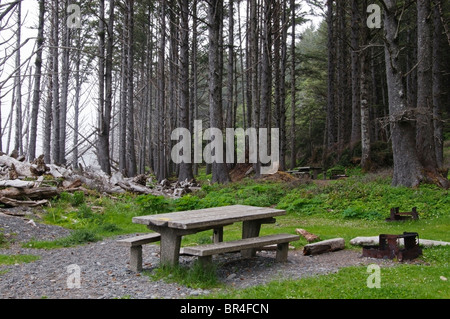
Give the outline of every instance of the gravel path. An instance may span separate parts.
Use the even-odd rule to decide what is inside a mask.
[[[40,256],[40,259],[30,263],[22,263],[14,265],[0,265],[0,298],[29,299],[41,298],[62,299],[107,299],[128,297],[133,299],[156,298],[171,299],[210,294],[209,290],[193,289],[178,284],[152,280],[148,276],[131,272],[128,265],[129,255],[128,248],[117,245],[115,241],[123,236],[108,239],[98,242],[76,247],[49,250],[22,248],[21,243],[34,239],[39,240],[52,240],[69,235],[70,231],[60,227],[30,222],[30,218],[10,216],[0,213],[0,233],[14,242],[7,248],[0,249],[0,255],[5,254],[11,255],[28,254]],[[275,251],[260,251],[255,258],[242,259],[238,254],[229,254],[212,259],[221,263],[218,271],[220,280],[227,285],[237,288],[243,288],[263,284],[276,279],[299,278],[316,274],[330,273],[346,266],[385,262],[375,259],[361,258],[359,252],[352,250],[344,250],[312,257],[303,255],[301,250],[291,250],[287,263],[274,263]],[[144,245],[143,250],[144,270],[152,270],[159,265],[159,245]],[[70,265],[76,265],[80,271],[80,287],[70,289],[68,284],[75,282],[67,279],[74,278],[75,271]],[[196,259],[183,255],[180,259],[180,264],[190,264]]]

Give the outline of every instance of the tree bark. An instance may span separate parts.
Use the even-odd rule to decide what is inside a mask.
[[[333,146],[336,141],[336,131],[335,108],[334,90],[335,76],[335,53],[334,55],[335,45],[333,27],[333,0],[327,0],[327,14],[328,36],[328,83],[327,106],[327,125],[326,129],[327,139],[327,147],[329,148]]]
[[[442,117],[443,109],[442,105],[443,101],[442,97],[443,89],[442,60],[442,49],[441,42],[443,30],[439,8],[442,2],[441,0],[434,0],[433,18],[434,22],[433,45],[433,62],[432,66],[433,80],[433,85],[432,89],[433,93],[433,103],[434,125],[434,133],[436,153],[436,158],[437,166],[440,170],[443,166],[443,142],[444,138],[443,131],[443,124]]]
[[[109,163],[105,163],[108,158],[106,147],[105,138],[109,139],[110,137],[104,136],[105,130],[104,131],[105,103],[105,36],[106,32],[105,27],[105,0],[99,0],[99,26],[98,35],[99,39],[98,46],[98,55],[99,59],[98,72],[99,94],[98,103],[98,132],[97,153],[98,161],[102,170],[109,175],[108,169]]]
[[[180,108],[180,119],[179,123],[180,127],[188,129],[190,128],[189,113],[189,71],[189,4],[188,0],[181,0],[179,3],[181,16],[180,35]],[[183,161],[180,165],[178,179],[179,181],[190,180],[194,178],[192,170],[192,163]],[[183,152],[188,151],[183,149]]]
[[[352,49],[351,56],[352,85],[352,120],[351,139],[350,144],[352,148],[361,140],[361,127],[360,84],[360,66],[358,50],[360,49],[359,41],[360,27],[361,19],[358,5],[359,1],[357,0],[352,0],[352,13],[351,36],[351,45]]]
[[[65,156],[66,150],[66,136],[68,100],[69,88],[70,60],[71,35],[71,31],[68,27],[66,22],[67,18],[67,12],[66,8],[72,2],[69,0],[65,0],[63,6],[64,10],[62,28],[62,55],[61,76],[62,74],[61,83],[61,100],[60,107],[59,130],[60,137],[59,154],[58,158],[60,164],[66,164],[66,160]]]
[[[212,0],[209,2],[208,15],[208,26],[209,48],[209,80],[210,126],[221,131],[223,130],[222,104],[220,91],[222,86],[220,67],[221,69],[219,46],[221,24],[223,20],[223,2],[219,0]],[[223,157],[217,160],[212,162],[212,183],[226,183],[230,181],[228,169]],[[213,138],[217,139],[220,137],[216,136]],[[216,148],[216,158],[218,151]],[[220,140],[218,144],[222,144]]]
[[[272,64],[273,60],[272,55],[272,16],[273,12],[272,7],[272,1],[268,0],[264,0],[264,6],[263,8],[264,12],[262,36],[262,49],[261,76],[261,105],[259,121],[259,129],[267,129],[267,141],[260,141],[261,137],[259,135],[259,143],[266,143],[269,145],[268,141],[270,140],[270,128],[272,97]],[[260,177],[261,157],[258,151],[259,156],[258,157],[257,169],[255,171],[255,177]],[[268,151],[271,148],[267,147]],[[267,154],[262,155],[267,157]]]
[[[360,61],[360,104],[359,102],[361,124],[360,125],[361,131],[360,135],[361,139],[361,168],[365,171],[370,171],[371,167],[371,135],[370,116],[369,93],[369,52],[367,47],[363,47],[368,44],[368,28],[361,28],[361,36],[362,50],[359,57]]]
[[[397,31],[399,27],[399,22],[397,18],[397,4],[395,0],[384,0],[385,7],[384,14],[385,48],[385,60],[389,102],[389,115],[391,128],[394,168],[392,183],[393,186],[401,186],[414,187],[424,180],[424,176],[422,172],[422,168],[417,155],[415,139],[415,130],[413,120],[409,118],[410,112],[406,103],[405,86],[403,74],[399,59],[400,50],[399,43],[399,36]]]
[[[291,43],[291,150],[290,169],[293,170],[296,165],[296,131],[295,129],[296,125],[295,121],[296,119],[296,77],[295,70],[296,66],[295,47],[295,33],[296,33],[295,29],[296,25],[295,21],[296,17],[295,12],[295,0],[290,0],[290,7],[292,16],[291,19],[292,26]]]
[[[134,120],[134,49],[134,0],[127,0],[128,12],[128,20],[129,26],[128,30],[129,34],[127,47],[129,52],[128,55],[128,83],[127,88],[128,92],[127,113],[127,158],[128,162],[127,169],[127,175],[131,177],[135,176],[137,168],[136,159],[135,143]]]
[[[21,12],[22,4],[23,3],[19,2],[16,8],[17,12],[16,49],[16,54],[15,67],[16,73],[14,82],[15,96],[16,117],[15,122],[15,137],[14,150],[18,152],[18,156],[23,154],[22,133],[23,120],[22,115],[22,93],[21,89],[22,85],[21,76],[21,49],[21,23],[22,17]]]
[[[52,27],[53,31],[53,40],[52,45],[53,45],[51,57],[53,61],[52,66],[53,66],[52,73],[53,84],[52,89],[53,90],[52,95],[53,100],[52,105],[52,130],[53,134],[52,145],[52,155],[53,163],[60,165],[60,147],[61,143],[60,126],[60,94],[59,71],[59,22],[60,18],[59,13],[59,0],[54,0],[53,3],[53,16],[52,14],[53,23]]]
[[[36,149],[38,117],[40,101],[41,93],[41,88],[42,58],[43,53],[44,35],[44,26],[45,4],[45,0],[39,0],[39,12],[38,33],[36,42],[37,44],[37,49],[35,63],[35,72],[34,81],[33,98],[31,116],[30,138],[29,145],[29,151],[28,160],[33,161],[36,157]]]
[[[433,170],[437,168],[434,138],[432,89],[432,47],[431,0],[418,0],[417,5],[417,28],[418,36],[417,47],[418,51],[417,82],[417,106],[416,125],[417,133],[416,142],[418,155],[421,162],[425,169],[429,170]]]
[[[166,178],[165,160],[164,145],[164,134],[165,112],[166,107],[165,88],[165,48],[166,44],[165,27],[166,20],[165,16],[166,10],[167,5],[165,0],[162,0],[160,4],[160,17],[161,21],[159,34],[160,34],[158,58],[158,99],[157,110],[158,132],[157,141],[158,139],[157,150],[158,157],[157,164],[157,171],[156,175],[159,181],[161,181]]]

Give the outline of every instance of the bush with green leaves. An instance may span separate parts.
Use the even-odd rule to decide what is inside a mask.
[[[171,202],[163,196],[157,196],[149,194],[150,195],[141,195],[137,196],[135,200],[140,209],[140,214],[157,214],[169,212],[171,209]]]

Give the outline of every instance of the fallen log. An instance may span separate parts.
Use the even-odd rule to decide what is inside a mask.
[[[51,187],[29,188],[30,189],[24,188],[15,188],[12,187],[0,190],[0,197],[6,197],[6,198],[22,200],[25,199],[36,200],[49,199],[54,197],[60,194],[61,190],[55,187]]]
[[[315,241],[320,240],[319,236],[318,236],[314,234],[310,233],[307,231],[303,229],[296,229],[296,232],[301,235],[310,243]]]
[[[6,187],[25,188],[29,188],[33,187],[35,183],[32,181],[13,180],[1,180],[0,183],[0,187]]]
[[[17,160],[16,159],[6,155],[2,155],[1,157],[0,155],[0,165],[6,166],[10,169],[14,170],[19,176],[22,176],[31,177],[32,175],[30,168],[31,165],[29,163],[21,162]]]
[[[372,236],[368,237],[356,237],[349,241],[351,245],[364,246],[372,246],[379,245],[379,236]],[[450,242],[441,241],[425,239],[420,238],[422,239],[419,239],[419,245],[426,247],[439,246],[446,246],[450,245]],[[404,245],[404,241],[402,237],[399,240],[399,245]]]
[[[304,247],[303,251],[303,255],[314,255],[341,250],[345,248],[345,240],[342,238],[333,238],[335,239],[331,239],[318,242],[309,244],[305,246]]]
[[[18,200],[5,197],[0,197],[0,202],[8,206],[13,207],[36,207],[48,204],[48,200],[28,201]]]

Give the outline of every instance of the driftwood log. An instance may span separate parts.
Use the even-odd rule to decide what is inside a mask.
[[[70,192],[84,189],[83,187],[96,190],[101,193],[112,194],[123,193],[127,191],[137,194],[149,194],[174,198],[178,198],[200,187],[195,180],[190,180],[171,182],[166,179],[160,182],[155,181],[148,175],[142,174],[132,178],[125,177],[119,171],[109,176],[97,168],[91,167],[81,170],[45,163],[43,155],[39,156],[36,160],[30,163],[10,156],[0,154],[0,204],[7,206],[38,206],[48,204],[48,200],[58,195],[62,192]]]
[[[301,235],[310,243],[315,241],[320,240],[320,237],[314,234],[310,233],[304,229],[296,229],[296,233],[297,233]]]
[[[314,255],[341,250],[345,248],[345,240],[342,238],[333,238],[335,239],[331,239],[318,242],[309,244],[305,246],[304,245],[303,254],[306,255]]]
[[[12,199],[23,200],[37,200],[48,199],[52,198],[56,196],[62,191],[55,187],[26,188],[15,188],[11,187],[4,189],[0,190],[0,197],[4,197]]]
[[[29,201],[25,201],[13,199],[5,197],[0,197],[0,203],[2,203],[8,206],[13,207],[36,207],[48,204],[48,200],[43,199],[45,200]]]

